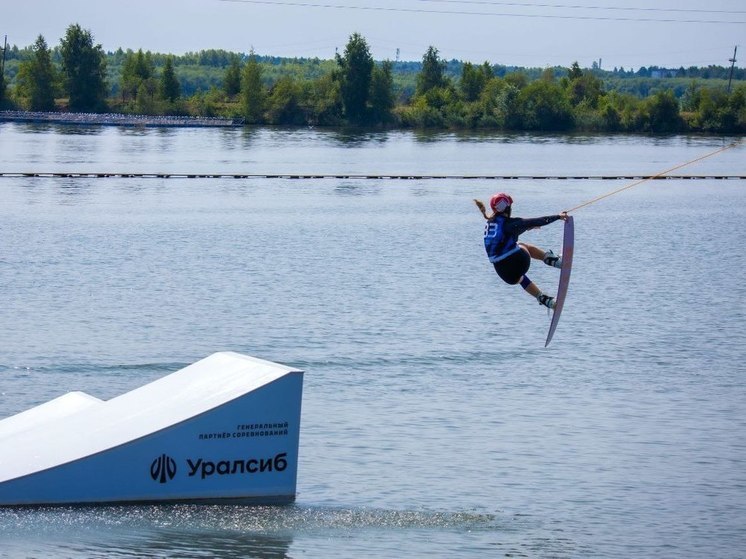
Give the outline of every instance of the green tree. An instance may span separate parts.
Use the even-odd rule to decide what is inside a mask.
[[[154,79],[155,70],[155,66],[150,52],[144,54],[141,48],[136,54],[129,50],[126,54],[122,65],[122,69],[120,81],[120,87],[123,100],[132,99],[136,98],[142,83]]]
[[[207,91],[199,91],[192,95],[188,101],[191,114],[208,117],[214,117],[219,116],[218,106],[223,96],[223,92],[214,86]]]
[[[332,71],[310,82],[309,88],[310,108],[310,121],[314,124],[330,126],[337,126],[343,124],[343,106],[339,80],[335,77]]]
[[[230,65],[229,65],[225,72],[223,83],[223,88],[226,94],[230,97],[237,95],[240,91],[241,87],[241,66],[238,56],[232,56]]]
[[[433,88],[440,88],[445,87],[448,83],[445,73],[445,61],[441,61],[439,57],[439,53],[437,48],[430,46],[427,50],[423,57],[421,70],[417,76],[416,83],[416,95],[423,95]]]
[[[689,112],[693,112],[697,111],[702,95],[702,90],[698,81],[697,80],[693,80],[686,89],[681,99],[681,110]]]
[[[498,97],[497,109],[496,113],[500,117],[504,127],[513,130],[520,129],[523,117],[520,105],[520,91],[513,83],[506,81],[506,85],[501,91]]]
[[[581,78],[583,75],[583,73],[579,66],[578,62],[576,60],[571,66],[568,72],[568,78],[572,81]]]
[[[65,85],[69,98],[70,109],[74,111],[98,111],[105,108],[108,88],[106,84],[106,58],[100,45],[94,45],[91,32],[83,29],[77,24],[68,26],[65,37],[61,41],[62,66],[65,77]]]
[[[155,114],[159,111],[159,107],[157,106],[155,96],[157,88],[157,85],[154,79],[142,81],[138,89],[135,100],[135,109],[137,113],[144,114]]]
[[[577,105],[583,102],[594,108],[598,106],[598,101],[604,92],[602,82],[594,74],[585,74],[577,79],[570,81],[569,88],[569,97],[570,101],[573,105]]]
[[[746,85],[740,85],[735,88],[729,97],[729,109],[733,112],[735,121],[733,125],[733,131],[742,132],[740,133],[746,132]]]
[[[7,89],[5,77],[5,69],[4,64],[0,58],[0,109],[4,109],[6,106],[8,101],[7,98]],[[7,53],[3,53],[4,55]]]
[[[133,99],[136,95],[139,84],[134,82],[135,70],[135,55],[130,51],[128,51],[123,60],[119,83],[122,101],[126,101],[128,99]]]
[[[341,91],[345,115],[349,122],[355,124],[363,124],[366,120],[374,63],[367,42],[360,34],[355,33],[350,37],[343,56],[337,55],[337,63],[340,69]]]
[[[306,120],[301,102],[302,98],[302,91],[300,83],[291,76],[283,76],[273,86],[267,101],[267,115],[269,122],[273,124],[300,125],[306,124]]]
[[[124,56],[120,80],[120,88],[123,101],[132,100],[131,109],[141,114],[156,114],[159,110],[155,97],[158,85],[155,75],[155,63],[150,52],[143,53],[141,48],[135,53],[129,50]]]
[[[266,97],[266,91],[262,81],[262,68],[258,62],[256,57],[252,50],[247,62],[242,71],[241,87],[241,91],[243,114],[246,122],[254,124],[263,122]]]
[[[393,86],[392,63],[387,60],[373,68],[370,90],[370,116],[371,122],[378,124],[385,124],[391,122],[392,118],[392,114],[395,104]]]
[[[621,115],[621,110],[623,103],[620,94],[613,92],[600,98],[598,109],[603,125],[604,131],[615,132],[621,130],[622,126]]]
[[[696,92],[696,101],[689,103],[695,115],[693,122],[694,127],[704,131],[712,131],[716,130],[718,126],[717,119],[717,107],[718,103],[717,96],[713,96],[713,92],[708,88],[702,88]]]
[[[527,86],[529,82],[528,77],[525,73],[520,71],[516,71],[508,74],[503,79],[510,85],[514,87],[519,90],[523,89]]]
[[[746,86],[740,85],[729,95],[725,90],[718,88],[701,87],[693,83],[682,100],[682,107],[686,112],[680,114],[691,128],[698,130],[710,132],[743,132],[746,128]]]
[[[598,107],[599,100],[603,93],[603,85],[596,75],[582,72],[577,62],[574,62],[568,73],[567,78],[563,80],[568,94],[569,101],[573,106],[577,106],[583,103],[587,106],[594,109]]]
[[[4,72],[0,72],[0,109],[4,109],[7,103],[7,89],[4,74]]]
[[[572,127],[573,122],[572,109],[565,95],[565,91],[558,84],[542,80],[532,82],[520,91],[519,98],[522,115],[522,128],[529,130],[554,131],[566,130]]]
[[[159,87],[159,93],[161,98],[172,103],[179,98],[181,89],[180,84],[175,72],[174,67],[173,56],[167,56],[163,71],[160,78]]]
[[[465,101],[470,102],[476,101],[480,96],[486,84],[493,76],[492,68],[487,61],[481,66],[475,66],[469,62],[463,63],[461,78],[459,84],[461,93]]]
[[[421,128],[439,128],[445,126],[445,120],[441,111],[429,104],[425,95],[414,97],[414,101],[401,112],[401,117],[403,125]],[[437,91],[443,91],[440,87]]]
[[[648,126],[650,131],[658,133],[663,132],[665,133],[678,131],[681,127],[681,122],[679,104],[672,91],[657,92],[653,97],[647,100]]]
[[[55,106],[56,72],[51,60],[51,53],[43,36],[39,35],[31,49],[33,54],[29,60],[21,62],[18,75],[19,90],[29,98],[29,109],[35,111],[53,111]]]
[[[494,128],[516,129],[520,128],[521,116],[518,101],[519,90],[507,80],[495,77],[486,83],[478,102],[478,125]]]
[[[445,86],[431,88],[421,95],[416,95],[411,106],[401,113],[403,124],[424,128],[438,128],[447,127],[460,128],[467,124],[464,115],[464,108],[455,88],[448,82]]]

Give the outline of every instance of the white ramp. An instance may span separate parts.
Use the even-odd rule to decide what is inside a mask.
[[[81,393],[71,393],[0,422],[0,506],[132,502],[289,502],[295,498],[303,371],[235,353],[223,352],[212,355],[170,375],[105,402]]]
[[[98,399],[82,392],[71,392],[50,401],[0,421],[0,440],[15,434],[42,428],[45,425],[52,425],[58,421],[102,402]]]

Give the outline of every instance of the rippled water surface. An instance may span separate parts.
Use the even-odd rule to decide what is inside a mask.
[[[306,370],[297,503],[287,507],[158,506],[0,510],[0,557],[567,557],[742,557],[746,544],[746,281],[746,180],[654,180],[577,211],[573,282],[553,345],[544,350],[548,314],[518,288],[502,284],[483,255],[481,218],[471,200],[503,189],[514,195],[516,215],[535,216],[556,213],[628,184],[612,180],[482,180],[13,178],[0,178],[0,417],[8,416],[75,389],[106,399],[168,374],[215,351],[234,350]],[[439,174],[600,175],[653,174],[720,148],[733,139],[421,135],[401,132],[362,134],[309,130],[141,130],[0,125],[0,172]],[[746,148],[738,147],[677,172],[696,175],[746,175]],[[559,250],[563,229],[557,224],[525,234],[524,240]],[[534,263],[529,275],[548,292],[556,290],[557,270]]]

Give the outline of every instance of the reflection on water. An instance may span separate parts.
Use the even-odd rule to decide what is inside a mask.
[[[69,507],[0,509],[0,558],[4,552],[44,553],[54,550],[76,556],[149,557],[165,554],[178,557],[252,557],[264,559],[287,558],[295,537],[312,538],[327,538],[367,530],[436,530],[497,531],[509,529],[500,526],[493,514],[463,513],[299,506],[269,506],[261,507],[185,505],[157,506]]]
[[[104,134],[107,128],[103,126],[73,125],[58,125],[57,132],[68,136],[98,136]]]

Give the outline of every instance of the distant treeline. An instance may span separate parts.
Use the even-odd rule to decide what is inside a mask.
[[[240,117],[250,124],[443,128],[479,128],[540,131],[673,132],[693,131],[735,133],[746,132],[746,69],[715,66],[671,69],[655,67],[601,69],[597,63],[582,70],[576,62],[569,67],[529,68],[441,59],[437,49],[429,46],[421,61],[373,61],[366,39],[353,33],[344,51],[333,59],[272,57],[216,50],[174,55],[120,49],[106,53],[94,43],[92,33],[72,24],[58,46],[49,47],[42,35],[28,48],[8,47],[0,83],[0,107],[35,110],[108,111],[143,114]]]

